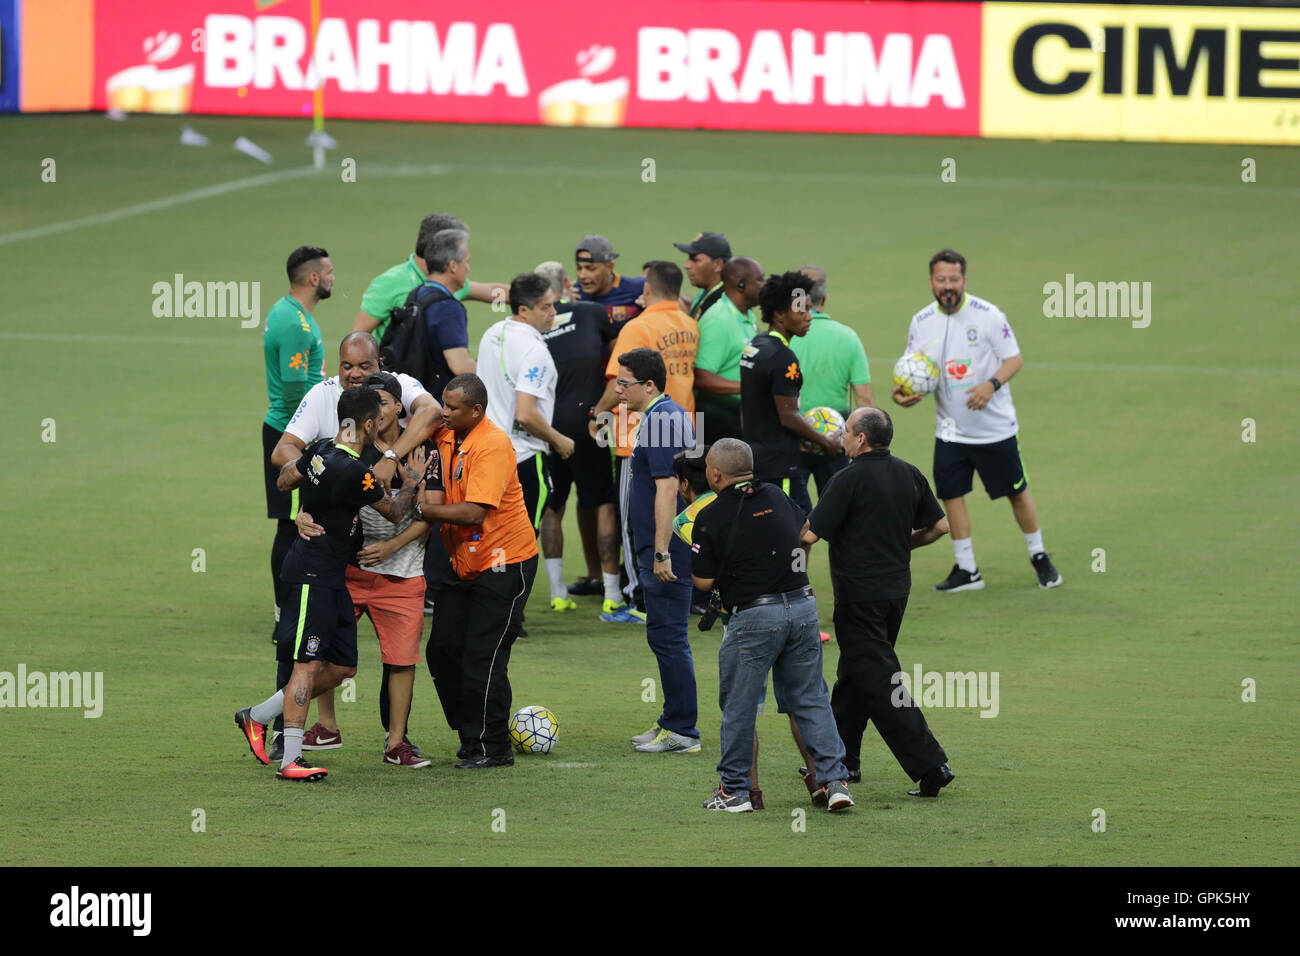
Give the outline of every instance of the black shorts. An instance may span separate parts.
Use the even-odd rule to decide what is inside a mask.
[[[286,582],[282,583],[281,617],[275,632],[278,661],[327,661],[343,667],[355,667],[358,662],[356,612],[348,589]]]
[[[524,504],[535,531],[539,528],[542,512],[550,496],[552,489],[552,479],[547,460],[549,456],[544,453],[537,452],[517,464],[517,473],[523,493]]]
[[[563,508],[567,503],[571,487],[576,485],[578,508],[592,508],[614,503],[616,497],[613,456],[609,448],[598,445],[587,433],[574,437],[575,451],[567,460],[552,452],[547,457],[553,484],[550,506],[554,508]]]
[[[272,454],[283,433],[263,421],[262,428],[262,441],[264,453],[264,464],[266,491],[267,517],[273,519],[290,519],[292,515],[292,493],[278,490],[277,481],[280,469],[271,464]]]
[[[973,486],[972,474],[977,471],[990,499],[1019,494],[1027,489],[1027,480],[1021,460],[1017,435],[998,442],[987,444],[966,444],[936,439],[934,455],[935,494],[942,501],[961,497],[969,493]]]

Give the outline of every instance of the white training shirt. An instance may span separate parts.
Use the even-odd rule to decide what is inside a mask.
[[[334,438],[340,429],[336,406],[343,390],[339,383],[338,376],[332,376],[315,385],[306,393],[285,429],[286,433],[294,435],[306,444],[321,438]],[[412,404],[420,395],[428,393],[418,380],[404,373],[397,373],[396,376],[402,389],[402,403],[407,415],[399,420],[400,427],[405,428],[412,415]]]
[[[539,412],[548,424],[552,424],[558,373],[553,358],[540,332],[526,322],[508,318],[489,327],[482,336],[477,355],[477,373],[484,383],[488,395],[487,418],[509,435],[519,463],[539,452],[547,453],[551,448],[545,440],[530,433],[516,421],[516,390],[535,396]]]
[[[1005,314],[992,303],[967,293],[958,312],[945,316],[935,300],[911,318],[906,353],[920,352],[932,359],[941,370],[940,383],[934,394],[936,402],[936,437],[949,441],[970,444],[989,444],[1010,438],[1018,433],[1018,424],[1009,383],[996,390],[985,409],[973,410],[966,405],[969,390],[980,383],[988,381],[1006,359],[1020,354],[1019,346]]]

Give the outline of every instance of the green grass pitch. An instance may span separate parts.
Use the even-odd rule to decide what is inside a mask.
[[[1286,148],[1075,143],[336,123],[329,170],[309,172],[305,121],[190,118],[213,142],[206,150],[179,146],[180,119],[71,116],[0,119],[0,379],[5,383],[0,671],[103,671],[103,716],[66,709],[5,709],[0,718],[0,865],[278,864],[301,858],[300,831],[312,828],[313,861],[342,864],[689,864],[1223,865],[1295,863],[1300,831],[1292,802],[1300,661],[1294,617],[1300,527],[1295,506],[1300,379],[1295,291],[1300,155]],[[718,751],[716,652],[722,631],[693,631],[704,752],[667,758],[634,754],[626,741],[658,716],[641,682],[658,674],[640,629],[600,624],[594,598],[563,617],[550,612],[541,575],[510,668],[516,705],[546,704],[561,720],[557,750],[502,771],[467,774],[452,770],[454,742],[421,664],[410,735],[437,759],[423,772],[381,766],[377,643],[363,622],[356,702],[338,704],[347,749],[321,755],[332,776],[322,786],[286,786],[253,761],[232,723],[233,712],[270,692],[272,605],[258,435],[265,402],[260,330],[231,319],[154,318],[151,287],[158,280],[261,281],[263,313],[284,290],[284,256],[301,242],[327,246],[338,271],[334,297],[316,311],[330,350],[349,327],[369,278],[408,254],[421,215],[447,209],[471,223],[473,277],[503,281],[547,258],[568,261],[582,233],[608,234],[631,272],[702,230],[719,229],[773,272],[817,261],[830,273],[829,312],[862,334],[882,400],[911,315],[929,300],[925,263],[936,248],[952,244],[970,258],[969,287],[1009,313],[1026,359],[1014,387],[1024,457],[1062,589],[1040,592],[1006,503],[969,498],[985,592],[942,597],[929,589],[953,563],[947,539],[915,555],[913,596],[898,648],[905,669],[999,672],[999,715],[934,706],[925,713],[959,777],[938,801],[908,801],[908,780],[870,728],[853,812],[838,817],[809,809],[785,721],[772,708],[760,722],[766,812],[740,817],[704,813]],[[1152,322],[1044,317],[1044,283],[1075,280],[1151,282]],[[930,471],[932,410],[895,411],[896,453]],[[810,569],[829,626],[832,596],[823,548]],[[243,134],[275,154],[266,168],[229,148]],[[571,510],[566,577],[582,570]],[[498,316],[471,306],[471,343]],[[356,160],[356,182],[341,181],[343,158]],[[1243,159],[1256,161],[1256,182],[1242,182]],[[944,159],[955,160],[956,181],[941,181]],[[166,200],[232,182],[188,202]],[[112,215],[160,199],[151,211]]]

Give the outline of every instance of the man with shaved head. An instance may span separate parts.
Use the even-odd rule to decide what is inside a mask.
[[[740,438],[740,360],[742,351],[758,331],[758,303],[764,275],[762,265],[746,255],[729,259],[721,270],[722,295],[699,319],[700,340],[695,363],[695,384],[697,408],[703,415],[705,442],[712,442],[722,437]]]
[[[870,719],[909,777],[920,784],[912,796],[933,797],[954,778],[945,754],[915,703],[893,678],[902,671],[894,649],[911,588],[910,551],[936,541],[949,531],[947,520],[922,471],[890,453],[894,425],[886,411],[876,408],[860,408],[850,414],[843,443],[852,464],[832,479],[804,527],[802,541],[809,545],[823,537],[831,543],[829,559],[835,598],[834,623],[841,654],[831,701],[849,772],[859,775],[861,738]]]
[[[799,540],[804,514],[777,485],[754,480],[754,458],[749,444],[725,437],[712,445],[706,460],[706,476],[717,497],[697,514],[692,531],[693,577],[697,589],[718,589],[722,606],[731,612],[719,651],[721,723],[720,786],[703,808],[734,813],[751,811],[752,768],[756,762],[755,720],[769,669],[772,673],[779,709],[789,715],[813,761],[819,786],[813,794],[814,804],[836,812],[854,806],[847,787],[843,745],[837,732],[824,677],[816,601],[806,573],[806,560]]]

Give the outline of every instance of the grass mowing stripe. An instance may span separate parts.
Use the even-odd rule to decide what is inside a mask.
[[[1300,369],[1155,365],[1129,365],[1114,363],[1097,363],[1034,361],[1031,368],[1055,373],[1132,375],[1137,374],[1192,375],[1224,375],[1254,377],[1300,378]],[[55,342],[69,344],[112,344],[173,346],[196,345],[210,345],[246,347],[249,341],[241,338],[156,337],[122,335],[0,331],[0,341]]]

